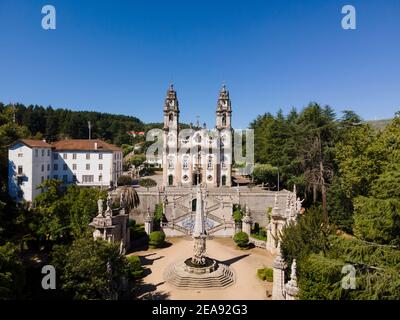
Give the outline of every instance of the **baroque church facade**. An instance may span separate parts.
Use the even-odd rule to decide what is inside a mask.
[[[196,127],[191,126],[187,129],[181,129],[179,121],[180,110],[176,91],[172,85],[171,85],[167,92],[163,112],[164,117],[163,138],[163,187],[191,187],[199,184],[214,188],[225,186],[230,187],[233,157],[232,150],[232,142],[233,130],[231,124],[232,112],[231,101],[229,96],[229,92],[224,85],[220,91],[217,103],[216,114],[216,124],[214,129],[207,129],[205,124],[201,128],[198,123]]]

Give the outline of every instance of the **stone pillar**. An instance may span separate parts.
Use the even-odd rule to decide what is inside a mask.
[[[285,282],[285,278],[284,271],[286,267],[286,264],[281,255],[280,243],[279,241],[278,248],[278,252],[273,264],[273,281],[272,300],[285,300],[285,290],[284,286]]]
[[[151,214],[150,215],[150,210],[148,207],[147,213],[145,217],[144,222],[145,231],[149,236],[153,229],[153,218]]]
[[[299,290],[297,283],[296,268],[296,259],[294,259],[292,263],[291,269],[291,273],[290,280],[285,286],[286,298],[286,300],[296,300]]]
[[[251,233],[252,219],[250,215],[250,212],[247,205],[246,207],[246,211],[245,215],[242,220],[242,231],[249,235],[249,237]]]

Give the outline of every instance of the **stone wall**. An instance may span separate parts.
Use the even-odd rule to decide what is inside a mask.
[[[277,195],[277,206],[282,213],[286,209],[288,196],[293,193],[284,189],[279,192],[267,191],[260,188],[236,187],[222,187],[220,188],[211,188],[205,189],[206,196],[204,201],[205,205],[205,213],[212,220],[221,224],[233,222],[232,215],[232,209],[234,204],[239,204],[243,207],[248,205],[253,223],[258,223],[261,227],[265,227],[268,223],[267,209],[274,207],[275,199]],[[144,223],[144,217],[149,207],[150,212],[154,212],[156,204],[166,200],[165,213],[167,220],[178,224],[192,213],[192,200],[196,198],[196,188],[174,187],[160,188],[156,187],[148,190],[144,188],[140,188],[136,189],[140,199],[140,206],[130,213],[130,218],[135,219],[137,223]],[[214,235],[224,235],[233,234],[233,232],[224,230],[216,230]]]

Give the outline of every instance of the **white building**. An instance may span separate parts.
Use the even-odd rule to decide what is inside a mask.
[[[9,192],[10,196],[18,201],[22,200],[31,201],[42,191],[36,187],[46,179],[56,179],[61,180],[66,184],[74,183],[80,186],[108,186],[116,182],[118,178],[122,173],[122,150],[115,146],[100,140],[65,140],[49,144],[44,141],[35,140],[21,139],[12,144],[9,149]]]
[[[52,173],[52,153],[51,148],[52,146],[44,141],[38,140],[21,139],[17,141],[9,147],[8,154],[8,183],[9,193],[11,197],[17,200],[25,199],[27,201],[32,201],[37,195],[41,193],[41,190],[36,188],[36,186],[45,180],[51,177]]]

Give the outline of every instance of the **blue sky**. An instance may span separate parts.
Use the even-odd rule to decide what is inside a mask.
[[[300,109],[312,101],[330,105],[338,112],[348,108],[354,110],[365,119],[389,118],[400,109],[400,0],[351,0],[345,1],[327,0],[221,1],[201,0],[134,1],[54,0],[38,1],[0,0],[0,101],[9,101],[65,107],[75,110],[92,110],[136,116],[146,122],[159,122],[162,118],[162,107],[168,85],[172,81],[177,89],[181,108],[181,122],[196,122],[196,115],[213,127],[217,96],[221,85],[225,81],[231,94],[233,110],[233,123],[236,128],[246,127],[257,115],[266,112],[276,113],[280,107],[286,112],[294,106]],[[46,4],[54,5],[57,11],[57,30],[46,31],[41,28],[41,7]],[[342,30],[341,25],[341,7],[346,4],[354,5],[357,11],[357,30]]]

